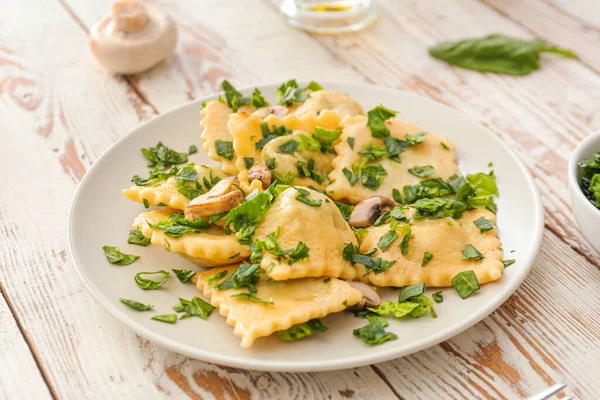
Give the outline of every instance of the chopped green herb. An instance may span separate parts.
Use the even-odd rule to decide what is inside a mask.
[[[245,97],[238,91],[226,80],[224,80],[221,85],[222,88],[225,93],[225,97],[227,101],[228,106],[236,113],[240,107],[251,103],[251,100],[247,97]]]
[[[467,208],[467,205],[458,201],[440,198],[436,198],[432,199],[421,199],[412,204],[411,207],[417,210],[412,219],[420,219],[424,218],[435,219],[451,217],[457,219],[461,217]]]
[[[396,203],[403,203],[402,198],[399,190],[395,188],[392,189],[392,194],[393,198]]]
[[[233,146],[233,142],[229,141],[215,140],[214,144],[215,146],[216,151],[218,155],[228,160],[233,160],[235,154]]]
[[[424,252],[422,263],[422,267],[423,267],[429,263],[432,260],[433,256],[432,254],[428,252]]]
[[[190,155],[198,152],[198,149],[196,145],[190,145],[188,151],[188,155]]]
[[[290,80],[285,82],[277,89],[278,97],[278,104],[285,105],[290,105],[294,102],[302,102],[308,99],[309,97],[307,90],[317,91],[322,89],[318,83],[311,81],[307,87],[303,89],[299,88],[296,80]]]
[[[355,329],[353,332],[354,335],[359,337],[364,343],[371,345],[377,345],[389,341],[397,340],[398,336],[393,333],[384,331],[389,324],[385,319],[377,315],[367,315],[367,317],[369,324],[363,327]]]
[[[475,273],[471,270],[461,272],[452,278],[451,282],[453,286],[461,298],[464,299],[470,296],[474,292],[480,289],[479,284]]]
[[[250,169],[254,164],[254,158],[250,157],[245,157],[243,158],[246,169]]]
[[[354,206],[334,201],[334,204],[337,206],[345,220],[348,221],[351,214],[354,209]]]
[[[434,292],[432,295],[433,300],[437,303],[441,303],[443,302],[443,298],[442,291],[436,291],[438,292]]]
[[[516,261],[515,259],[512,259],[508,260],[504,260],[502,261],[504,268],[506,268],[515,263]]]
[[[433,308],[434,302],[422,293],[421,295],[415,296],[407,300],[400,302],[384,301],[379,306],[367,309],[370,311],[380,315],[392,315],[397,318],[408,316],[415,318],[419,318],[425,314],[427,310],[431,310],[431,314],[433,318],[437,317]]]
[[[154,147],[144,148],[140,149],[142,153],[148,161],[148,167],[152,167],[159,171],[172,165],[185,163],[189,160],[187,154],[178,152],[169,148],[160,142]]]
[[[173,324],[175,324],[177,320],[177,315],[175,314],[164,314],[162,315],[157,315],[151,318],[153,320]]]
[[[323,87],[318,83],[314,81],[310,81],[306,88],[306,90],[317,91],[323,90]]]
[[[353,186],[359,181],[359,177],[356,175],[355,175],[349,170],[345,167],[342,170],[343,174],[345,175],[351,186]]]
[[[367,255],[353,254],[351,259],[353,263],[363,264],[366,268],[365,276],[366,275],[372,272],[376,275],[385,271],[391,267],[392,265],[396,263],[396,260],[388,261],[390,260],[384,260],[380,258],[371,257]]]
[[[387,171],[380,165],[368,165],[360,168],[360,181],[362,185],[370,189],[374,190],[378,189],[381,184],[387,175]]]
[[[296,196],[296,200],[313,207],[320,207],[322,204],[323,200],[321,199],[312,199],[306,194],[302,194],[302,193]]]
[[[148,305],[129,299],[120,298],[120,302],[121,302],[131,308],[138,311],[149,311],[153,309],[153,305]]]
[[[209,276],[207,280],[209,284],[213,287],[217,287],[218,283],[217,285],[216,279],[220,279],[227,275],[228,270],[223,270],[214,275]]]
[[[268,305],[273,305],[273,301],[269,301],[263,300],[251,294],[247,293],[241,293],[230,296],[233,298],[241,298],[249,300],[254,301]]]
[[[325,179],[323,175],[320,174],[315,171],[315,160],[311,158],[306,163],[302,161],[298,160],[297,162],[298,174],[301,177],[308,177],[314,180],[319,183],[323,183]]]
[[[313,136],[320,144],[321,151],[327,151],[332,150],[332,146],[335,141],[341,136],[342,132],[341,130],[330,130],[317,126],[314,130]]]
[[[492,221],[482,216],[473,222],[476,227],[479,228],[481,233],[491,230],[494,228]]]
[[[183,312],[185,313],[179,318],[182,320],[191,317],[196,316],[202,319],[207,320],[215,307],[195,295],[192,300],[188,300],[179,298],[180,303],[172,308],[178,313]]]
[[[344,248],[342,254],[343,259],[347,261],[353,261],[352,259],[354,255],[360,255],[360,251],[358,246],[352,243],[346,243]]]
[[[279,149],[282,153],[291,154],[295,153],[297,151],[299,144],[296,140],[291,139],[279,146]]]
[[[144,198],[143,200],[143,204],[146,209],[148,209],[150,207],[149,202],[148,200]]]
[[[263,138],[255,144],[256,149],[263,149],[266,144],[272,140],[282,136],[288,135],[292,133],[292,131],[283,125],[278,127],[274,125],[271,130],[266,122],[261,124],[261,131]]]
[[[231,210],[227,215],[225,222],[234,232],[241,232],[237,240],[243,240],[250,239],[253,235],[264,216],[270,209],[273,196],[270,192],[266,191],[256,195],[250,200]]]
[[[416,284],[405,287],[402,291],[399,296],[398,301],[400,303],[407,301],[424,294],[426,287],[425,283],[419,283],[421,284]]]
[[[261,273],[260,264],[253,264],[243,263],[228,277],[216,286],[218,290],[239,289],[246,286],[251,294],[256,292],[255,284],[260,280],[259,274]]]
[[[290,253],[288,257],[292,259],[287,262],[291,265],[296,262],[309,257],[309,249],[303,242],[299,242],[294,250]]]
[[[144,235],[138,230],[131,230],[129,233],[127,241],[128,244],[132,244],[139,245],[145,247],[149,245],[151,239],[149,238],[144,237]]]
[[[390,132],[385,124],[385,120],[396,117],[397,111],[390,110],[382,105],[378,105],[378,106],[368,112],[368,120],[367,125],[370,127],[372,136],[375,138],[384,138],[390,136]]]
[[[104,252],[106,258],[109,263],[124,266],[131,264],[139,258],[139,256],[121,253],[120,248],[113,246],[103,246],[102,248]]]
[[[192,164],[185,166],[175,177],[176,180],[187,181],[196,181],[198,178],[198,173],[193,164]]]
[[[420,177],[422,178],[427,177],[435,173],[435,168],[431,166],[427,165],[429,166],[417,166],[408,170],[408,172],[415,176]]]
[[[329,283],[331,280],[331,278],[327,277],[329,278],[326,278],[322,281],[325,283]]]
[[[378,247],[383,251],[386,251],[393,242],[395,240],[398,238],[398,234],[394,230],[390,230],[384,234],[380,239],[378,243]]]
[[[252,105],[257,108],[259,108],[266,107],[270,105],[268,101],[264,98],[261,92],[258,88],[255,88],[252,94],[251,101]]]
[[[347,140],[347,142],[351,149],[354,149],[355,139],[354,137],[348,137]]]
[[[294,325],[286,330],[278,331],[278,335],[282,340],[291,341],[298,340],[311,335],[315,332],[324,332],[329,329],[322,323],[321,319],[312,319],[307,322],[299,324]]]
[[[152,272],[141,272],[135,275],[135,281],[138,286],[142,289],[147,290],[154,290],[159,288],[165,284],[168,280],[170,276],[169,272],[162,270]],[[144,278],[143,275],[160,275],[164,278],[158,281],[155,281],[151,279]]]
[[[201,232],[201,228],[210,228],[211,224],[202,220],[198,220],[191,222],[186,220],[183,214],[175,212],[170,215],[168,219],[158,221],[154,223],[147,222],[149,227],[163,230],[165,235],[176,238],[180,237],[184,234],[189,233],[197,233]]]
[[[365,145],[362,150],[357,153],[363,155],[369,161],[374,161],[386,156],[388,152],[385,147],[376,146],[372,141]]]
[[[473,245],[469,244],[468,243],[462,251],[463,256],[462,258],[463,260],[467,260],[474,259],[474,260],[479,261],[485,258],[483,254],[478,251]]]
[[[450,151],[450,147],[446,144],[443,142],[440,143],[443,148],[448,151]]]
[[[194,275],[196,275],[196,271],[192,270],[186,270],[172,269],[173,272],[177,278],[181,283],[186,283],[190,282]]]

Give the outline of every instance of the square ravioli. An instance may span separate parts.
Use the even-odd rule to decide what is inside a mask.
[[[332,182],[326,189],[327,193],[336,200],[347,200],[354,205],[364,199],[377,195],[382,195],[392,198],[392,192],[394,188],[401,191],[404,186],[417,184],[424,178],[441,178],[445,180],[457,173],[456,156],[454,152],[455,146],[450,140],[442,138],[429,132],[421,143],[403,147],[396,161],[387,156],[384,139],[372,137],[370,129],[367,125],[368,117],[360,116],[345,118],[342,122],[343,133],[340,140],[334,147],[338,156],[333,161],[333,171],[328,175]],[[405,123],[397,119],[389,119],[384,122],[392,138],[402,141],[406,140],[407,134],[415,136],[424,130],[414,125]],[[357,171],[352,168],[361,162],[366,162],[365,166],[369,167],[371,178],[366,182],[367,186],[362,182],[361,178],[368,178],[366,173],[350,178]],[[435,170],[411,173],[415,167],[424,167],[431,166]],[[369,161],[369,157],[377,159]]]
[[[332,313],[342,311],[348,306],[358,303],[362,298],[362,293],[345,282],[337,279],[308,278],[286,281],[275,281],[267,278],[263,275],[256,285],[256,291],[253,295],[258,298],[273,304],[266,304],[256,301],[232,296],[241,293],[248,293],[247,288],[239,289],[219,290],[210,284],[208,278],[226,271],[226,276],[216,279],[215,285],[222,282],[237,269],[237,264],[200,273],[196,276],[197,286],[226,319],[226,323],[234,327],[234,334],[241,338],[241,347],[250,347],[256,339],[268,336],[278,331],[287,329],[296,324],[303,323],[315,318],[321,318]]]
[[[324,195],[310,189],[297,187],[285,189],[273,202],[270,209],[256,230],[254,237],[256,241],[271,243],[271,249],[263,248],[260,262],[261,268],[265,270],[268,276],[275,280],[284,280],[308,277],[337,277],[348,280],[353,280],[364,276],[364,266],[358,264],[354,265],[343,259],[343,250],[347,243],[357,244],[355,236],[336,205]],[[281,256],[277,250],[288,251],[305,247],[307,257],[293,258],[289,255]],[[273,249],[273,241],[277,248]]]
[[[473,223],[482,216],[495,224],[496,216],[486,209],[480,208],[475,210],[465,212],[462,218],[458,219],[449,218],[413,220],[411,224],[412,233],[409,241],[407,254],[403,255],[399,246],[403,237],[400,232],[385,252],[377,245],[382,236],[391,229],[389,224],[369,228],[368,233],[362,240],[360,248],[362,253],[373,249],[377,249],[373,256],[388,260],[397,260],[390,268],[378,274],[371,273],[367,276],[372,284],[379,286],[391,286],[400,287],[424,282],[429,287],[449,287],[454,276],[463,271],[472,270],[481,285],[499,279],[503,272],[501,244],[497,237],[497,228],[483,232]],[[485,257],[479,261],[472,259],[464,260],[462,252],[469,243]],[[425,252],[434,256],[426,265],[422,266]]]
[[[164,230],[154,227],[150,227],[149,224],[155,224],[161,221],[168,220],[175,210],[167,209],[163,210],[153,210],[141,213],[134,220],[133,227],[141,232],[146,237],[151,239],[151,243],[158,246],[162,246],[174,253],[178,253],[201,267],[213,267],[226,265],[244,260],[250,256],[250,252],[247,246],[242,246],[233,235],[226,235],[223,229],[215,226],[201,229],[198,233],[194,232],[186,233],[178,237],[173,237],[166,234]]]
[[[192,181],[184,181],[177,179],[177,176],[171,176],[166,179],[157,179],[143,186],[135,185],[121,191],[129,199],[139,203],[147,202],[149,206],[167,206],[174,209],[183,210],[190,202],[194,197],[207,191],[219,180],[228,176],[218,168],[201,164],[197,164],[193,166],[197,173],[197,178]],[[199,184],[200,189],[197,189]]]

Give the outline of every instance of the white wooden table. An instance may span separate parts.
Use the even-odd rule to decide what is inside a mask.
[[[583,399],[599,398],[600,380],[600,258],[582,236],[571,214],[567,189],[567,158],[577,143],[600,127],[600,5],[595,0],[380,0],[381,20],[363,33],[334,36],[313,35],[287,27],[277,12],[277,0],[155,0],[176,18],[181,35],[176,53],[165,63],[145,74],[112,78],[96,66],[88,49],[87,30],[110,6],[110,0],[3,0],[0,4],[0,169],[3,177],[0,198],[0,399],[167,398],[243,398],[304,399],[311,398],[420,399],[523,398],[559,381],[570,382],[564,394]],[[525,283],[501,308],[477,325],[449,341],[408,357],[368,367],[326,373],[296,374],[252,372],[216,366],[177,355],[141,339],[104,312],[84,290],[66,253],[66,225],[72,193],[87,169],[109,145],[142,122],[173,107],[218,90],[221,78],[242,86],[292,79],[361,81],[416,92],[456,108],[491,129],[522,159],[537,180],[546,210],[546,230],[540,256]],[[543,70],[522,78],[489,75],[452,68],[427,56],[427,46],[441,40],[483,35],[494,32],[524,37],[538,36],[577,52],[581,60],[545,59]]]

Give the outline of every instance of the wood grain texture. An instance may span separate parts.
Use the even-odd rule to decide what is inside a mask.
[[[0,367],[0,398],[4,399],[13,398],[18,393],[22,394],[19,398],[26,399],[52,399],[51,394],[42,376],[29,347],[3,295],[0,292],[0,352],[4,364],[10,364],[9,368]],[[30,390],[24,390],[24,388],[30,388]]]
[[[0,242],[0,256],[6,288],[23,324],[40,353],[41,362],[61,398],[115,397],[216,398],[397,398],[522,398],[564,378],[571,383],[570,394],[592,399],[599,385],[590,367],[577,361],[583,353],[591,365],[600,365],[598,314],[598,270],[561,240],[593,261],[595,254],[580,236],[569,211],[566,187],[566,158],[576,143],[599,124],[600,77],[577,62],[558,59],[544,65],[544,71],[521,79],[459,71],[429,58],[424,51],[428,44],[444,39],[478,35],[494,30],[527,37],[525,29],[476,1],[447,2],[381,1],[382,20],[365,33],[331,37],[313,36],[286,27],[271,2],[245,1],[243,9],[231,1],[159,1],[175,18],[182,29],[180,43],[174,56],[149,72],[125,78],[111,78],[95,66],[87,49],[86,29],[109,8],[110,1],[66,0],[62,3],[27,0],[0,14],[0,148],[12,150],[0,160],[0,168],[16,172],[5,178],[5,187],[22,187],[23,180],[30,183],[26,191],[0,191],[0,202],[11,206],[0,210],[0,229],[8,240]],[[141,340],[103,312],[82,288],[66,255],[65,225],[69,203],[77,181],[105,148],[140,122],[191,99],[213,92],[224,77],[241,86],[287,79],[292,76],[301,79],[367,81],[420,93],[451,105],[488,126],[524,160],[540,185],[552,233],[547,231],[543,251],[526,283],[502,308],[481,323],[448,342],[406,358],[366,368],[318,374],[289,374],[249,372],[215,366],[183,357]],[[15,155],[33,153],[37,156],[27,160]],[[39,48],[53,48],[53,53],[41,54]],[[18,21],[30,20],[26,27]]]

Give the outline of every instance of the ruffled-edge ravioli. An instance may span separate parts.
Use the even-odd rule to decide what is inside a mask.
[[[357,241],[353,232],[334,203],[324,195],[306,188],[298,188],[308,191],[310,199],[323,201],[319,207],[310,206],[298,200],[299,192],[293,188],[288,188],[279,195],[273,202],[271,208],[259,225],[254,237],[257,240],[264,240],[268,234],[280,231],[277,240],[282,250],[295,249],[299,242],[303,242],[309,249],[309,256],[290,265],[286,260],[278,260],[278,257],[264,250],[261,262],[261,268],[273,279],[278,281],[308,277],[339,277],[346,280],[352,280],[362,278],[365,271],[364,266],[351,263],[343,259],[342,254],[345,244],[351,243],[356,245]]]
[[[496,215],[485,209],[479,208],[466,212],[461,219],[446,218],[414,220],[411,226],[412,232],[407,255],[402,255],[399,245],[402,239],[402,233],[384,253],[377,245],[380,239],[390,229],[388,225],[369,228],[369,232],[363,239],[361,245],[361,253],[377,248],[372,257],[379,257],[386,260],[397,260],[389,269],[376,275],[372,273],[368,275],[370,282],[378,286],[391,286],[400,287],[424,282],[428,287],[451,287],[451,279],[462,271],[473,270],[480,284],[487,283],[499,279],[503,272],[501,244],[497,237],[497,228],[481,233],[479,228],[474,225],[474,221],[483,216],[495,223]],[[462,250],[470,243],[486,257],[481,261],[463,260]],[[423,256],[426,251],[434,256],[426,265],[422,267]]]
[[[379,187],[374,190],[364,186],[358,181],[353,187],[343,172],[344,168],[352,172],[352,165],[358,162],[364,156],[358,153],[372,141],[374,145],[384,147],[383,139],[373,138],[370,129],[367,125],[367,118],[363,116],[347,118],[342,122],[343,132],[341,140],[333,147],[338,155],[333,161],[334,168],[329,177],[332,182],[326,189],[327,193],[336,200],[345,199],[354,204],[366,198],[377,195],[384,195],[392,199],[392,190],[395,188],[401,191],[404,186],[418,184],[423,178],[412,175],[408,170],[417,166],[425,166],[429,165],[435,167],[435,173],[425,178],[438,178],[447,179],[457,172],[456,157],[454,151],[456,147],[450,140],[442,138],[429,132],[424,141],[420,144],[408,147],[400,155],[401,163],[398,163],[385,156],[367,165],[380,165],[386,170],[387,175]],[[391,136],[397,139],[405,139],[406,134],[414,135],[424,131],[415,125],[405,123],[397,119],[389,119],[384,122],[390,131]],[[352,149],[347,138],[354,138],[354,144]]]
[[[144,186],[132,186],[121,191],[128,198],[136,202],[143,203],[145,199],[150,206],[167,206],[175,209],[182,210],[188,205],[191,200],[187,197],[179,192],[176,177],[169,177],[168,179]],[[229,176],[218,168],[197,163],[194,167],[198,173],[198,180],[202,185],[203,177],[209,178],[211,175],[214,177],[224,178]]]
[[[319,90],[321,91],[311,92],[310,97],[303,103],[293,110],[293,112],[296,116],[301,117],[311,114],[314,115],[318,115],[324,110],[330,110],[336,113],[342,117],[362,115],[365,115],[364,111],[360,103],[353,98],[342,92],[331,90]]]
[[[165,235],[163,230],[156,228],[151,228],[148,223],[154,224],[158,221],[168,219],[174,210],[166,209],[164,210],[153,210],[141,213],[135,219],[133,224],[134,228],[140,230],[145,237],[150,238],[152,244],[165,247],[174,253],[178,253],[198,265],[204,267],[213,267],[226,265],[242,261],[251,255],[248,247],[240,245],[234,235],[226,235],[221,227],[213,227],[206,229],[202,229],[201,233],[187,233],[177,238]]]
[[[315,318],[321,318],[332,313],[342,311],[348,306],[353,305],[360,301],[362,297],[361,292],[353,288],[345,282],[337,279],[309,278],[285,281],[276,281],[263,277],[256,286],[257,291],[253,295],[265,301],[272,301],[272,306],[255,301],[242,298],[235,298],[231,295],[249,292],[246,288],[238,290],[219,290],[208,284],[208,278],[223,271],[227,271],[226,276],[216,281],[218,283],[230,276],[238,266],[232,265],[226,267],[213,269],[196,275],[197,286],[226,319],[226,323],[234,327],[234,334],[241,338],[241,347],[250,347],[256,339],[268,336],[275,332],[287,329],[298,323],[303,323]]]
[[[201,110],[200,114],[202,118],[200,125],[203,129],[201,136],[203,147],[211,159],[221,163],[223,171],[232,175],[236,175],[238,171],[235,165],[236,158],[235,156],[230,160],[217,153],[215,143],[218,139],[220,141],[233,142],[233,137],[229,131],[227,126],[230,114],[234,111],[226,104],[218,101],[211,101]]]
[[[239,171],[238,177],[242,188],[245,192],[250,192],[250,185],[248,181],[248,170],[244,158],[251,158],[255,161],[259,160],[264,161],[261,156],[262,149],[256,149],[256,143],[263,139],[261,128],[261,124],[266,122],[271,130],[276,126],[284,126],[293,131],[300,130],[312,134],[317,126],[330,130],[335,130],[340,129],[341,116],[334,112],[329,110],[325,110],[318,115],[308,114],[300,118],[293,114],[289,114],[282,119],[272,113],[263,119],[256,113],[250,113],[243,111],[231,115],[229,120],[228,127],[234,139],[234,149],[237,156],[236,166]]]

